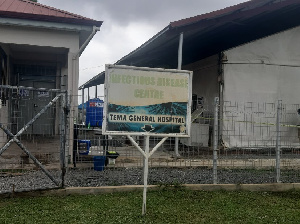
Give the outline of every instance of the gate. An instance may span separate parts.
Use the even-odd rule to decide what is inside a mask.
[[[65,151],[66,137],[66,106],[67,92],[59,89],[49,89],[43,88],[6,86],[0,85],[1,98],[0,103],[0,171],[1,178],[0,187],[0,192],[20,191],[50,188],[57,187],[63,187],[66,167],[66,155]],[[23,184],[22,179],[30,179],[35,175],[44,176],[39,183]],[[20,181],[13,180],[17,175]]]

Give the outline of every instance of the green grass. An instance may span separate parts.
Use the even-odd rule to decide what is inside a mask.
[[[147,192],[147,212],[145,216],[141,216],[142,204],[142,192],[120,193],[82,196],[50,197],[22,198],[1,199],[0,204],[0,223],[73,223],[154,223],[266,223],[300,223],[300,191],[293,191],[277,193],[265,192],[244,192],[240,191],[230,192],[218,191],[212,192],[196,191],[192,191],[181,189],[168,189],[164,190]]]

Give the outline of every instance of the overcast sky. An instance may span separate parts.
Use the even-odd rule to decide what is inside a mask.
[[[112,64],[138,47],[164,28],[171,22],[190,17],[210,12],[247,1],[248,0],[38,0],[39,3],[77,14],[99,21],[103,21],[100,32],[96,34],[83,53],[80,58],[80,72],[79,85],[83,84],[93,77],[101,72],[105,70],[105,64]],[[94,92],[92,89],[90,95]]]

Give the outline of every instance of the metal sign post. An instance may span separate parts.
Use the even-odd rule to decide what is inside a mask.
[[[152,150],[150,153],[150,135],[145,135],[146,138],[144,139],[146,140],[145,144],[145,148],[144,150],[140,148],[140,147],[130,135],[127,135],[128,138],[135,147],[140,151],[144,158],[144,181],[143,199],[142,214],[143,216],[146,212],[146,198],[148,182],[148,163],[149,159],[153,154],[165,141],[169,137],[164,137]]]

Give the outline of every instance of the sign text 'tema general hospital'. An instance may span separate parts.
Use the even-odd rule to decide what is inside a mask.
[[[105,106],[103,126],[103,133],[114,134],[150,135],[173,136],[178,136],[182,137],[189,136],[191,108],[191,88],[192,72],[188,71],[144,68],[128,66],[106,65],[105,80]]]

